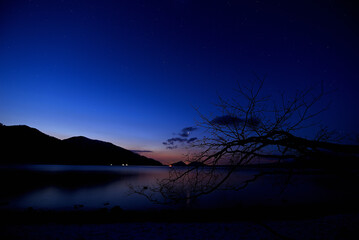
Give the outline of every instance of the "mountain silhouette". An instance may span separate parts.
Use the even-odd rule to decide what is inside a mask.
[[[129,150],[122,148],[111,143],[87,138],[82,136],[61,140],[43,133],[36,129],[24,125],[10,126],[0,125],[0,155],[1,157],[0,164],[76,164],[86,165],[88,164],[101,165],[120,165],[124,164],[133,165],[162,165],[160,162],[140,155]]]
[[[170,165],[172,166],[182,166],[180,167],[184,166],[187,166],[187,164],[182,161],[177,162]]]

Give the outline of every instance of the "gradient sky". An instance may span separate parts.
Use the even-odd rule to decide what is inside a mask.
[[[253,72],[261,76],[267,74],[264,91],[271,93],[284,91],[289,95],[299,88],[304,88],[323,81],[326,88],[336,90],[331,96],[332,106],[320,119],[324,124],[343,133],[358,133],[359,73],[359,33],[357,11],[351,4],[343,1],[208,1],[173,0],[149,1],[38,0],[28,1],[6,0],[0,2],[0,122],[6,125],[25,124],[62,139],[79,135],[111,142],[128,149],[154,151],[145,155],[167,162],[181,159],[181,150],[169,150],[162,144],[166,139],[178,136],[182,128],[194,126],[198,115],[193,107],[198,107],[203,114],[211,111],[218,95],[230,97],[237,82],[243,82],[253,79]]]

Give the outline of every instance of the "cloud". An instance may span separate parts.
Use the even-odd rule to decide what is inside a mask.
[[[187,143],[190,143],[198,139],[196,138],[198,137],[194,137],[189,139],[188,138]]]
[[[237,125],[243,122],[243,119],[240,119],[240,118],[228,115],[224,115],[224,116],[217,117],[210,121],[210,123],[217,125],[221,125],[225,126],[232,125]]]
[[[185,138],[181,138],[177,137],[175,138],[171,138],[167,140],[167,143],[170,145],[174,145],[175,142],[181,142],[179,143],[185,142],[188,140]]]
[[[167,150],[168,149],[172,150],[178,148],[178,146],[176,145],[172,146],[167,146]]]
[[[149,153],[154,151],[148,150],[129,150],[135,153]]]
[[[189,141],[185,138],[181,138],[177,137],[176,138],[172,138],[168,139],[164,142],[163,141],[163,145],[168,146],[165,148],[173,150],[174,149],[178,148],[177,142],[178,143],[183,143]]]
[[[178,134],[175,134],[181,136],[168,139],[165,141],[161,143],[166,146],[168,146],[165,148],[170,149],[174,149],[178,148],[178,144],[190,143],[198,139],[196,137],[188,138],[191,133],[192,132],[198,129],[195,127],[185,127],[187,128],[183,128]]]
[[[210,123],[217,125],[226,126],[236,126],[241,125],[245,123],[245,119],[234,116],[229,115],[225,115],[223,116],[217,117],[210,121]],[[255,117],[251,117],[247,119],[247,124],[248,126],[253,128],[258,126],[261,122],[261,121],[259,118]]]
[[[195,127],[186,127],[185,129],[184,127],[178,135],[182,137],[188,137],[191,133],[192,132],[198,129]]]
[[[257,127],[261,122],[261,121],[260,119],[256,117],[251,117],[253,118],[249,118],[248,121],[249,126],[253,127]]]

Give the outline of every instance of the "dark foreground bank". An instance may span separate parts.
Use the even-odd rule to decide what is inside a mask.
[[[200,217],[195,218],[191,215],[183,216],[189,212],[177,213],[171,212],[123,213],[119,215],[103,210],[96,212],[38,212],[31,209],[31,213],[19,213],[9,216],[13,220],[3,222],[0,226],[0,239],[35,239],[40,240],[45,239],[49,240],[56,239],[71,239],[75,240],[84,239],[197,239],[358,239],[359,214],[355,213],[337,214],[318,216],[301,215],[301,216],[278,215],[263,217],[248,216],[242,217],[225,216],[225,212],[207,213]],[[6,218],[2,213],[2,221]]]
[[[80,207],[76,210],[65,210],[61,211],[53,210],[36,210],[31,207],[25,210],[10,210],[6,209],[0,210],[0,219],[1,223],[14,223],[18,224],[37,223],[82,224],[86,223],[91,224],[113,223],[124,222],[220,222],[251,221],[262,221],[281,220],[279,221],[310,219],[332,215],[347,214],[359,214],[359,207],[357,204],[348,202],[348,204],[344,204],[339,206],[333,203],[329,204],[310,204],[292,205],[270,206],[257,206],[229,208],[207,209],[190,209],[158,210],[150,210],[146,211],[142,210],[124,210],[120,207],[116,206],[109,208],[103,208],[92,210],[84,210]]]
[[[119,206],[90,210],[77,209],[65,211],[28,209],[24,210],[0,210],[0,239],[75,239],[197,239],[358,239],[359,209],[356,204],[352,203],[338,205],[333,203],[331,204],[320,204],[268,206],[260,206],[214,209],[151,210],[147,211],[134,211],[124,210]]]

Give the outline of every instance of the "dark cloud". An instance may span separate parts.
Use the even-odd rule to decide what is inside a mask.
[[[260,119],[256,117],[253,117],[248,119],[248,124],[252,127],[257,127],[261,122],[261,120]]]
[[[149,153],[154,151],[148,150],[129,150],[135,153]]]
[[[179,142],[180,143],[185,142],[188,140],[185,138],[181,138],[177,137],[175,138],[171,138],[167,140],[167,143],[170,145],[174,145],[175,142]]]
[[[184,127],[178,135],[182,137],[188,137],[191,133],[192,132],[198,129],[195,127],[186,127],[185,129]]]
[[[237,126],[245,123],[245,119],[233,116],[228,115],[224,115],[224,116],[217,117],[212,120],[211,121],[212,124],[224,126]],[[248,118],[247,123],[249,127],[257,127],[261,122],[259,118],[255,117],[250,117],[252,118]]]
[[[181,136],[168,139],[162,143],[163,145],[168,146],[165,148],[170,149],[174,149],[178,148],[178,144],[189,143],[193,142],[194,141],[198,139],[196,137],[188,138],[191,133],[192,132],[198,129],[195,127],[185,127],[187,128],[183,128],[178,134],[175,134]]]
[[[167,149],[171,149],[170,150],[178,148],[178,146],[176,145],[172,146],[167,146]]]
[[[170,149],[176,149],[178,147],[177,144],[177,143],[181,143],[189,141],[185,138],[181,138],[177,137],[176,138],[172,138],[168,139],[164,142],[163,141],[163,145],[168,146],[165,148]]]
[[[224,115],[224,116],[217,117],[212,120],[211,121],[212,124],[219,125],[227,126],[230,125],[238,125],[243,122],[243,120],[237,117],[232,116],[228,115]]]
[[[187,143],[190,143],[198,139],[196,138],[198,137],[194,137],[189,139],[188,138]]]

